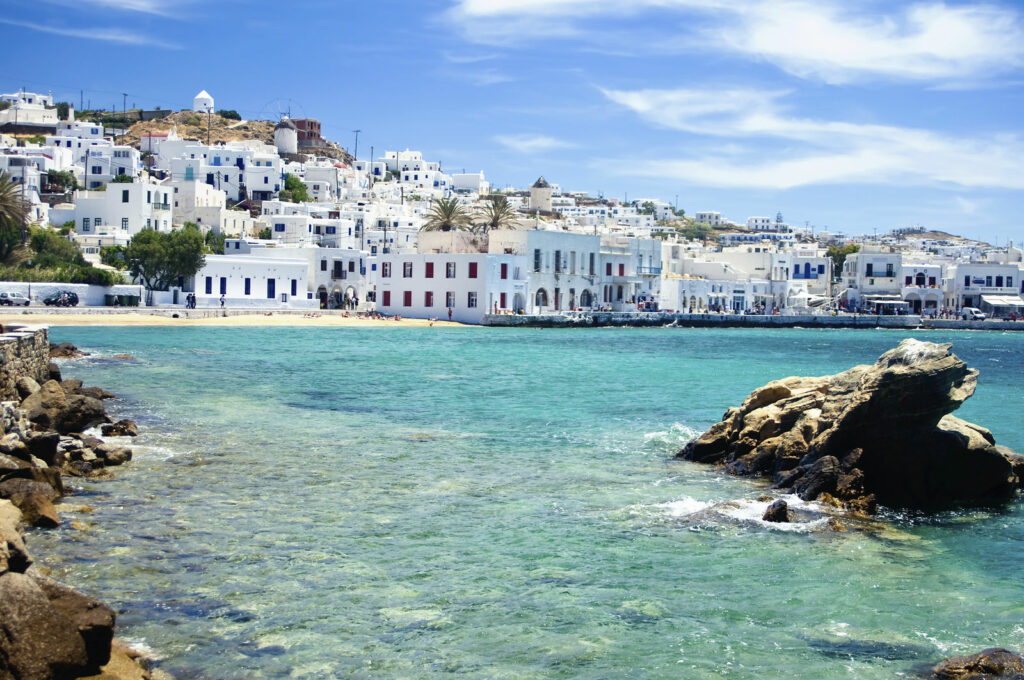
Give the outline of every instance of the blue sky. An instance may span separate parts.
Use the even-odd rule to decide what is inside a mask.
[[[609,196],[663,198],[688,211],[716,210],[737,221],[781,211],[790,223],[861,234],[917,224],[996,242],[1024,241],[1024,11],[1015,4],[720,0],[296,0],[290,3],[241,0],[3,0],[9,61],[2,89],[52,90],[58,98],[79,102],[79,89],[93,106],[120,107],[126,91],[129,106],[187,108],[200,88],[212,92],[219,108],[234,108],[247,118],[275,118],[283,111],[321,119],[324,135],[351,149],[358,127],[360,158],[375,150],[415,148],[450,171],[482,169],[495,185],[527,186],[541,173],[564,188]]]

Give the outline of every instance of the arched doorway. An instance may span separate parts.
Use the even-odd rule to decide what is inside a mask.
[[[925,287],[926,278],[924,272],[918,272],[915,277],[915,285],[921,287]]]
[[[545,289],[541,288],[536,291],[535,298],[535,306],[542,309],[544,307],[548,305],[548,295]]]
[[[617,301],[621,302],[623,300],[623,296],[624,292],[623,286],[619,285],[617,288]]]
[[[589,308],[593,306],[593,295],[588,289],[584,289],[580,296],[580,306],[585,308]]]
[[[328,294],[327,290],[325,286],[321,285],[317,290],[317,296],[321,309],[326,309],[328,304]]]
[[[514,294],[513,301],[513,311],[516,313],[525,313],[525,298],[523,294],[518,292]]]

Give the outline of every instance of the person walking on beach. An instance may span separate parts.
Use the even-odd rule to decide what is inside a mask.
[[[225,296],[222,294],[220,297],[220,307],[223,308],[224,308],[225,304]]]
[[[450,306],[448,309],[448,320],[451,321],[452,319],[452,309]]]

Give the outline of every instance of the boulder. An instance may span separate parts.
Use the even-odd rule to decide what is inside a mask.
[[[75,624],[59,612],[34,578],[20,573],[8,572],[0,575],[0,677],[22,680],[47,680],[79,677],[89,672],[90,666],[85,644]]]
[[[1024,659],[1018,654],[1002,648],[991,648],[974,655],[950,658],[934,666],[932,670],[932,677],[942,680],[984,680],[1015,679],[1024,675]]]
[[[52,501],[59,496],[50,484],[29,479],[14,478],[0,482],[0,497],[8,500],[20,509],[23,514],[24,521],[33,526],[45,528],[53,528],[59,526],[60,520]]]
[[[104,466],[114,466],[121,465],[131,460],[133,453],[130,448],[104,443],[93,449],[95,456],[102,461]]]
[[[56,363],[51,361],[48,365],[48,376],[50,380],[54,380],[60,382],[62,378],[60,368]]]
[[[31,455],[31,451],[20,436],[14,433],[10,433],[0,437],[0,454],[23,460],[28,461]]]
[[[28,376],[22,376],[15,382],[15,387],[20,399],[23,399],[38,391],[40,388],[39,382]]]
[[[763,515],[762,520],[770,522],[786,522],[790,521],[790,515],[787,502],[779,498],[770,504]]]
[[[0,471],[0,484],[7,480],[20,479],[25,479],[49,485],[55,493],[57,498],[62,497],[65,492],[60,472],[57,468],[44,467],[44,468],[29,466],[20,468],[13,470],[8,470]]]
[[[60,383],[62,388],[67,395],[80,393],[83,384],[80,379],[70,378],[61,381]]]
[[[0,473],[6,470],[11,470],[23,467],[29,467],[30,465],[26,460],[5,454],[0,453]]]
[[[55,432],[34,432],[24,441],[31,455],[43,460],[47,465],[57,466],[63,463],[63,456],[59,455],[58,447],[60,442],[60,435]]]
[[[23,519],[21,511],[8,500],[0,500],[0,546],[3,546],[3,550],[7,564],[3,571],[12,571],[20,573],[24,573],[32,563],[32,559],[27,549],[19,526]]]
[[[66,398],[66,406],[57,416],[54,423],[54,429],[61,433],[80,432],[92,426],[110,421],[101,401],[95,398],[74,394]]]
[[[985,505],[1010,499],[1024,484],[1024,458],[997,444],[990,430],[951,415],[975,390],[978,373],[949,351],[951,346],[908,339],[882,355],[874,365],[857,366],[832,376],[808,378],[794,377],[773,381],[751,393],[738,408],[730,408],[721,420],[677,454],[678,458],[723,465],[729,473],[771,475],[780,488],[791,489],[803,499],[812,501],[826,492],[859,512],[880,504],[904,508],[934,510],[966,504]]]
[[[39,586],[58,613],[71,622],[76,628],[84,644],[88,668],[86,672],[95,673],[110,660],[112,642],[116,617],[115,613],[110,607],[63,584],[38,574],[32,574]]]
[[[88,353],[83,352],[71,343],[50,343],[50,351],[49,353],[51,358],[79,358],[84,356],[88,356]]]
[[[102,426],[101,431],[104,436],[127,436],[134,437],[138,436],[138,428],[135,422],[129,419],[123,419],[112,424],[106,424]]]
[[[67,398],[59,382],[51,379],[43,384],[39,390],[27,397],[22,402],[21,407],[26,413],[28,419],[38,427],[45,430],[54,429],[58,416],[67,408]]]
[[[83,387],[79,389],[78,393],[84,396],[92,397],[98,399],[109,399],[116,398],[116,395],[99,387]]]

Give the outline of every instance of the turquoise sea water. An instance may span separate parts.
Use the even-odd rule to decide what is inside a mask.
[[[888,515],[886,531],[826,532],[817,524],[789,530],[760,523],[762,484],[671,459],[673,452],[765,381],[794,374],[823,375],[873,360],[908,334],[876,330],[601,329],[581,330],[422,329],[53,328],[50,339],[75,343],[96,356],[63,363],[64,374],[117,392],[109,410],[140,422],[135,460],[108,481],[77,481],[78,494],[64,500],[62,529],[33,533],[30,544],[53,574],[118,608],[120,635],[150,646],[166,669],[182,678],[889,678],[909,675],[915,665],[996,645],[1024,649],[1024,514],[1020,502],[1005,510],[950,513],[931,518]],[[978,391],[957,415],[992,428],[998,442],[1023,451],[1024,334],[918,333],[920,339],[954,342],[954,351],[981,372]],[[709,504],[729,502],[721,512],[708,513]],[[135,361],[108,359],[126,351]]]

